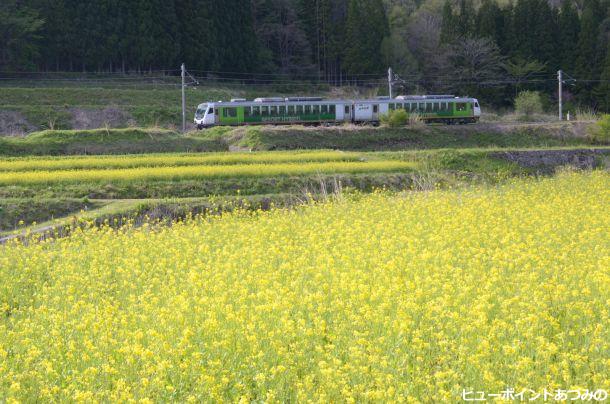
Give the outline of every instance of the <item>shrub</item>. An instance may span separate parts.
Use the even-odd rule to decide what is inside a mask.
[[[610,143],[610,114],[606,114],[601,117],[592,128],[590,132],[590,136],[594,141],[602,143]]]
[[[385,115],[382,115],[381,122],[386,125],[393,128],[398,127],[405,126],[409,120],[409,117],[405,109],[399,109],[398,110],[394,110]]]
[[[538,113],[542,113],[543,110],[541,97],[539,92],[531,91],[523,91],[518,94],[515,100],[515,109],[517,113],[527,118],[534,114]]]

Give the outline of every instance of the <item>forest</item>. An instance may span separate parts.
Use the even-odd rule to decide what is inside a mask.
[[[610,0],[604,0],[381,0],[3,0],[0,4],[0,70],[4,74],[32,72],[70,72],[144,74],[163,72],[173,74],[183,61],[195,75],[212,79],[271,82],[275,80],[323,82],[332,85],[354,84],[381,88],[387,77],[387,68],[391,66],[398,76],[397,83],[405,93],[456,93],[480,97],[497,106],[509,105],[519,90],[539,90],[551,102],[557,94],[557,70],[565,71],[565,94],[567,102],[582,105],[602,111],[610,111]]]

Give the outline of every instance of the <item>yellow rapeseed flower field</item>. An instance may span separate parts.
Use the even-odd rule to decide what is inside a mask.
[[[167,227],[146,226],[136,229],[90,228],[56,241],[0,247],[0,402],[94,401],[262,402],[376,402],[387,401],[458,402],[463,388],[496,393],[504,389],[610,389],[610,176],[602,171],[540,180],[515,180],[500,187],[394,195],[381,193],[295,209],[235,214],[189,220]]]
[[[345,161],[358,161],[362,159],[363,154],[350,152],[328,151],[307,151],[289,152],[277,151],[275,152],[238,153],[209,153],[187,154],[162,154],[114,156],[81,156],[59,157],[32,157],[8,158],[0,159],[0,172],[15,171],[89,169],[153,167],[174,166],[210,165],[281,163],[314,162]]]
[[[0,185],[37,184],[119,181],[198,179],[232,177],[253,177],[291,175],[355,173],[364,173],[398,171],[409,171],[416,167],[416,163],[411,162],[389,161],[353,162],[280,163],[273,164],[202,165],[184,166],[101,169],[38,171],[0,172]]]

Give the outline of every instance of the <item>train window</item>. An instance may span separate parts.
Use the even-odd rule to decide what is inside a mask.
[[[244,117],[248,117],[251,116],[251,107],[244,107]]]
[[[288,115],[294,115],[295,113],[295,106],[293,105],[289,105],[288,108]]]
[[[330,105],[329,107],[329,111],[331,114],[335,114],[336,112],[336,106],[334,105]]]
[[[373,105],[373,113],[378,113],[379,107],[378,105]]]
[[[286,107],[284,106],[280,106],[279,109],[279,114],[281,115],[285,115],[286,113]]]
[[[260,108],[259,106],[256,106],[252,107],[252,112],[253,116],[259,116],[260,114]]]
[[[426,103],[426,112],[432,112],[432,103],[428,103],[430,102]]]
[[[213,114],[214,112],[214,108],[210,108],[208,111],[208,114]]]
[[[423,112],[425,108],[425,104],[423,103],[419,103],[418,106],[418,111]]]
[[[467,104],[465,103],[456,103],[456,111],[466,111],[467,107]]]
[[[477,109],[478,108],[480,107],[478,102],[475,102],[474,105]]]
[[[318,105],[314,105],[313,108],[313,114],[318,115],[320,114],[320,106]]]
[[[390,103],[388,108],[389,108],[390,111],[395,110],[395,104],[391,103]]]
[[[310,105],[305,105],[304,110],[306,115],[308,115],[312,113],[312,106]]]
[[[269,115],[269,106],[262,106],[261,109],[261,115],[265,116]]]
[[[441,102],[440,105],[440,111],[446,111],[447,109],[447,103],[445,102]]]
[[[433,107],[433,112],[438,112],[439,110],[439,103],[435,102],[432,107]]]
[[[350,114],[350,109],[349,105],[345,105],[345,114],[348,115]]]
[[[297,105],[296,107],[296,111],[299,115],[303,114],[303,105]]]
[[[327,114],[328,112],[328,106],[326,105],[322,105],[321,108],[321,114]]]
[[[229,117],[234,118],[232,117],[237,117],[237,109],[235,108],[224,108],[223,112],[223,116],[225,117]]]
[[[271,106],[270,109],[270,115],[272,116],[276,116],[278,112],[278,107],[276,106]]]

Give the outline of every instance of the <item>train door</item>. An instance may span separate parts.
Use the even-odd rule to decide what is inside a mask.
[[[379,104],[373,104],[372,107],[372,118],[371,120],[375,122],[379,121]]]
[[[352,106],[349,104],[344,104],[344,121],[347,122],[351,122],[352,120]]]

